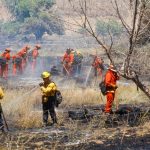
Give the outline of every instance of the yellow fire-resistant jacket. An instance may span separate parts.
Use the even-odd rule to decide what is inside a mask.
[[[1,100],[4,96],[4,93],[1,87],[0,88],[0,98]]]
[[[55,94],[55,90],[56,92],[57,88],[55,84],[55,83],[52,82],[47,85],[45,85],[41,86],[41,90],[43,95],[46,96],[54,96]]]

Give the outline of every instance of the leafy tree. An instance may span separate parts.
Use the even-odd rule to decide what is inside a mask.
[[[5,2],[8,7],[14,15],[15,16],[17,20],[22,21],[24,21],[25,18],[32,17],[37,17],[37,12],[39,12],[42,7],[45,7],[47,9],[51,8],[55,2],[55,0],[12,0],[14,1],[10,0],[6,0],[6,2]]]
[[[3,31],[7,31],[5,33],[9,35],[10,34],[15,36],[17,34],[29,34],[34,33],[37,39],[39,40],[45,32],[52,34],[54,33],[59,34],[59,35],[64,33],[63,24],[63,22],[56,18],[58,18],[59,17],[55,14],[49,14],[48,11],[54,5],[55,1],[55,0],[13,0],[6,0],[5,2],[7,6],[15,17],[15,21],[11,22],[7,24]]]
[[[48,17],[50,16],[44,15],[46,16],[40,16],[39,18],[35,17],[31,17],[26,19],[24,24],[21,30],[19,31],[22,33],[27,34],[34,33],[36,37],[37,40],[41,39],[41,38],[45,31],[46,32],[51,35],[51,34],[55,33],[60,35],[64,33],[63,27],[62,24],[56,22],[54,18]]]
[[[1,34],[5,34],[11,36],[9,37],[17,35],[17,33],[18,33],[20,28],[22,28],[20,27],[23,25],[18,22],[13,21],[11,22],[5,23],[1,22],[0,25],[0,30]]]

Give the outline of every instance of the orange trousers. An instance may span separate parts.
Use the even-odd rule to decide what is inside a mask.
[[[3,65],[0,65],[0,77],[3,77],[4,67]]]
[[[21,62],[20,64],[13,64],[13,69],[12,67],[13,75],[14,76],[16,76],[18,71],[19,74],[22,74],[23,70]]]
[[[19,72],[19,74],[22,74],[23,72],[23,68],[22,63],[21,63],[16,66],[16,67]]]
[[[102,75],[102,71],[101,68],[97,68],[98,75],[101,76]]]
[[[27,64],[27,60],[26,59],[22,59],[22,70],[23,72],[26,68]]]
[[[106,95],[107,100],[105,108],[105,112],[108,113],[112,112],[111,111],[112,105],[115,97],[115,93],[110,92],[109,91]]]
[[[32,64],[32,72],[34,72],[36,67],[36,59],[33,59]]]
[[[17,67],[15,63],[13,65],[13,71],[12,69],[13,73],[13,76],[16,76],[17,71]]]
[[[99,68],[95,67],[94,70],[94,75],[95,77],[100,76],[102,75],[102,71],[101,68]]]

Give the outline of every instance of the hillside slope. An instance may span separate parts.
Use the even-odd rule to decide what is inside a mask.
[[[2,21],[6,22],[12,20],[12,15],[6,6],[5,6],[3,1],[1,0],[0,1],[0,21]]]

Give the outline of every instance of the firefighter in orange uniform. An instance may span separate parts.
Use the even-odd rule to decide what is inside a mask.
[[[24,71],[27,64],[27,55],[28,51],[30,48],[30,46],[26,45],[25,47],[20,50],[20,51],[16,54],[22,58],[22,70]]]
[[[112,106],[115,96],[115,92],[117,88],[118,88],[116,84],[117,80],[119,80],[119,76],[116,70],[112,64],[109,66],[109,68],[107,72],[106,71],[105,80],[105,84],[107,92],[106,91],[106,96],[107,100],[105,108],[105,113],[112,113],[112,108],[111,110]]]
[[[37,57],[39,56],[39,52],[38,51],[41,47],[38,43],[33,50],[32,53],[32,71],[34,72],[36,65]]]
[[[5,78],[6,80],[8,77],[8,68],[10,57],[10,50],[11,52],[10,48],[6,48],[4,54],[3,52],[2,57],[6,62],[7,63],[2,66],[1,67],[1,76]]]
[[[68,74],[69,76],[71,72],[71,54],[70,56],[71,52],[71,50],[72,49],[68,48],[65,53],[63,57],[62,64],[63,62],[63,74],[66,75]]]
[[[97,72],[99,77],[100,76],[102,75],[102,70],[104,70],[103,63],[103,61],[100,57],[96,56],[94,58],[93,64],[92,62],[92,66],[94,67],[94,76],[97,77]]]

